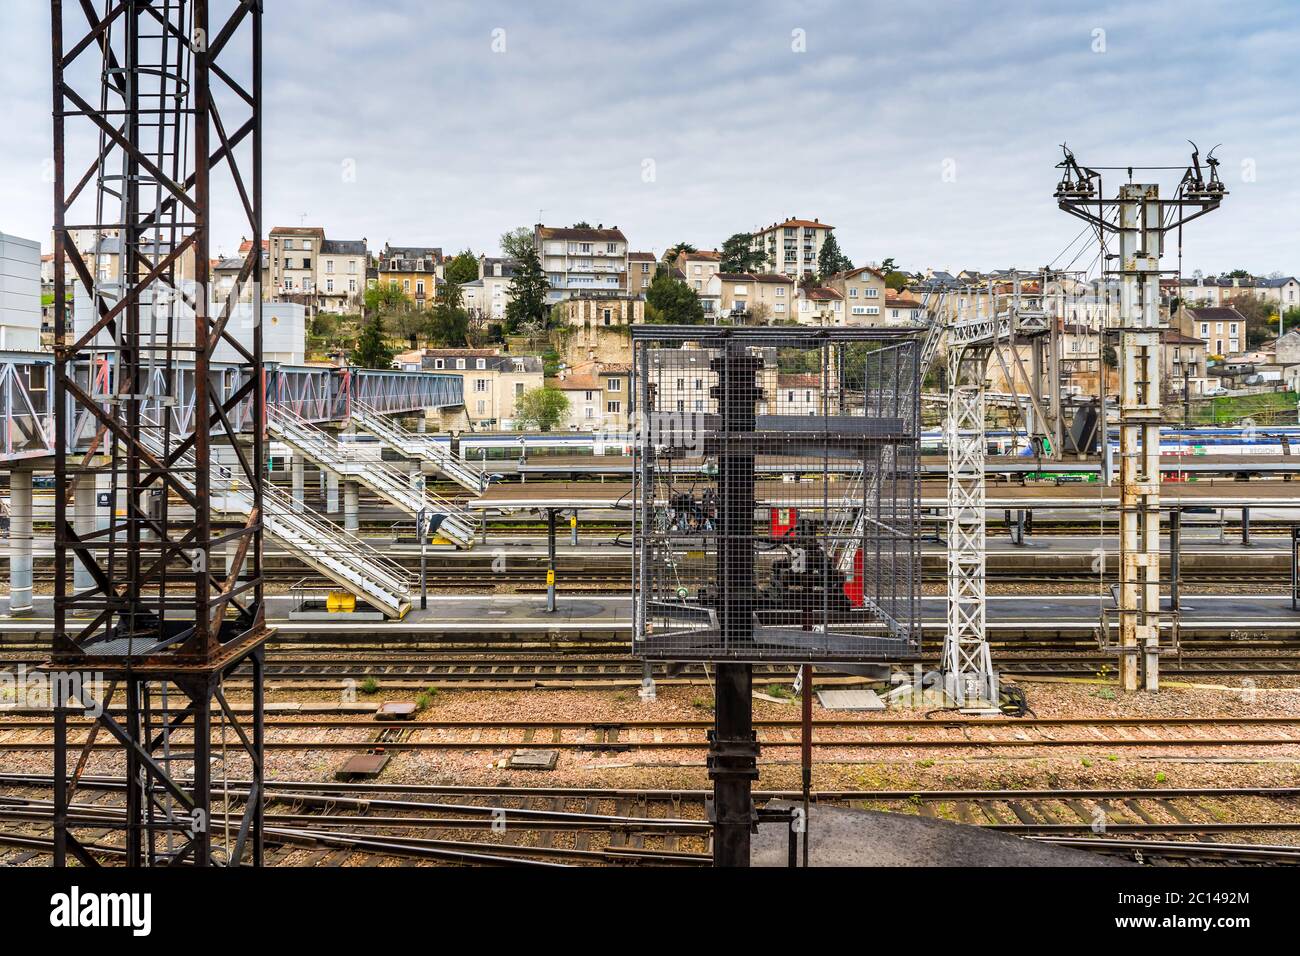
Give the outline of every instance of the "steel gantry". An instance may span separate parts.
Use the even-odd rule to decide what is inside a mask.
[[[1140,663],[1145,671],[1145,689],[1158,691],[1161,623],[1159,442],[1162,413],[1160,275],[1165,234],[1217,208],[1226,193],[1211,151],[1205,171],[1195,150],[1172,198],[1161,199],[1159,184],[1130,182],[1122,184],[1115,199],[1104,198],[1101,172],[1079,165],[1067,147],[1059,167],[1065,171],[1055,193],[1059,208],[1093,225],[1104,250],[1108,234],[1118,236],[1118,254],[1103,256],[1103,274],[1119,279],[1119,312],[1114,334],[1119,368],[1120,496],[1119,637],[1119,672],[1124,691],[1138,690]],[[1130,180],[1135,168],[1127,167]]]
[[[262,863],[262,646],[270,634],[264,615],[262,565],[265,385],[260,296],[249,294],[252,321],[235,336],[231,319],[256,274],[261,242],[261,1],[257,0],[127,0],[69,3],[52,0],[54,156],[54,287],[62,291],[70,262],[88,309],[74,314],[64,295],[56,295],[54,359],[55,472],[54,713],[54,857],[95,866],[99,858],[85,835],[121,826],[127,866]],[[97,738],[120,744],[126,784],[123,821],[84,814],[72,800]],[[251,238],[249,254],[227,299],[210,301],[210,216],[215,192],[239,212],[240,226]],[[115,503],[102,529],[70,522],[67,490],[88,479],[103,485]],[[252,783],[242,810],[216,803],[212,736],[231,742],[218,768],[248,776]],[[245,661],[252,664],[253,714],[237,717],[223,694],[223,676]],[[212,501],[234,484],[249,503],[245,516],[222,513]],[[84,740],[69,739],[68,717],[83,712],[96,721]],[[90,261],[78,251],[74,233],[98,236]],[[233,368],[217,369],[212,356],[219,347],[238,355]],[[74,557],[86,572],[82,589],[68,587]],[[224,838],[214,839],[213,816],[225,819]],[[89,422],[83,446],[74,423]]]

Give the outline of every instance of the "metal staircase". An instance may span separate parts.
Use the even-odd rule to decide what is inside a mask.
[[[337,584],[390,617],[401,618],[410,608],[411,578],[401,566],[337,525],[304,510],[297,510],[293,498],[267,481],[263,483],[263,525],[265,532],[301,560]],[[212,508],[230,514],[250,515],[254,506],[254,496],[246,484],[241,485],[228,467],[218,466],[211,478]],[[156,457],[165,458],[159,428],[142,431],[143,443]],[[173,473],[182,479],[195,473],[195,460],[188,452],[175,463]]]
[[[858,546],[865,532],[869,515],[855,503],[864,500],[870,501],[876,496],[878,482],[893,469],[894,448],[888,447],[883,450],[880,466],[869,475],[863,475],[860,469],[849,478],[842,501],[846,511],[834,529],[835,539],[842,543],[837,556],[837,566],[840,571],[851,576],[854,570]],[[919,359],[919,379],[923,383],[938,353],[940,344],[944,341],[946,328],[943,318],[947,292],[928,290],[923,296],[921,305],[926,326]]]
[[[488,482],[486,475],[474,469],[456,457],[450,449],[437,443],[432,436],[411,432],[384,414],[359,401],[352,405],[351,419],[357,427],[375,436],[395,451],[410,459],[428,461],[435,465],[443,475],[470,491],[479,494],[486,490]]]
[[[465,550],[473,546],[475,521],[463,508],[427,489],[421,475],[406,475],[379,459],[365,456],[361,449],[339,441],[288,409],[277,407],[267,417],[268,433],[322,468],[346,480],[355,480],[414,517],[423,512],[444,515],[438,534]]]

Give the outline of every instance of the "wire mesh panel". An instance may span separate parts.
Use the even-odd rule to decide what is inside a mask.
[[[849,661],[899,659],[919,650],[919,548],[918,543],[919,347],[917,339],[886,329],[833,329],[644,327],[633,329],[633,420],[637,435],[635,450],[634,652],[645,657],[674,660]]]

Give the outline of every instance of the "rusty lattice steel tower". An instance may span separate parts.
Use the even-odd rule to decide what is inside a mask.
[[[55,305],[56,524],[53,670],[60,675],[55,696],[55,863],[63,866],[69,853],[85,866],[120,857],[130,866],[261,863],[262,646],[269,634],[264,618],[261,559],[264,398],[259,291],[261,219],[261,0],[52,0],[55,288],[64,289],[66,261],[79,281],[75,309],[59,295]],[[215,303],[209,286],[210,214],[215,201],[239,211],[239,228],[253,239],[234,290]],[[112,742],[125,774],[126,805],[118,815],[87,815],[73,799],[96,740]],[[253,664],[253,717],[238,718],[221,690],[224,676],[246,660]],[[92,482],[99,499],[100,525],[70,522],[66,489]],[[214,810],[215,779],[225,774],[252,780],[248,795]],[[124,840],[87,846],[84,828],[120,828]],[[71,740],[69,721],[99,709],[86,735]],[[222,505],[233,494],[252,501],[245,518]],[[214,766],[213,734],[230,743]],[[249,321],[231,322],[242,296]],[[212,366],[218,348],[225,354],[220,372]],[[193,394],[193,421],[181,418]],[[79,566],[78,584],[69,583],[74,562]]]
[[[1162,417],[1160,279],[1165,234],[1218,207],[1226,191],[1217,174],[1217,160],[1208,155],[1204,171],[1196,149],[1172,197],[1162,199],[1158,183],[1122,183],[1115,199],[1104,199],[1101,172],[1079,165],[1068,148],[1058,168],[1065,170],[1055,194],[1061,209],[1092,224],[1105,251],[1107,234],[1118,235],[1118,252],[1103,255],[1103,274],[1119,279],[1118,325],[1107,331],[1115,337],[1119,372],[1120,483],[1119,660],[1120,680],[1125,691],[1138,690],[1140,663],[1147,690],[1158,690],[1161,622],[1159,431]],[[1130,180],[1136,167],[1127,167]]]

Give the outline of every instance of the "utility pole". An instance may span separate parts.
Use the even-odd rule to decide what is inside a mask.
[[[1161,377],[1162,357],[1159,277],[1164,234],[1218,207],[1226,192],[1217,174],[1218,161],[1208,155],[1208,181],[1193,143],[1194,153],[1173,197],[1162,200],[1158,183],[1122,183],[1115,199],[1104,198],[1100,172],[1079,165],[1067,147],[1059,167],[1065,170],[1055,194],[1061,209],[1094,225],[1104,249],[1107,234],[1119,236],[1118,256],[1103,256],[1103,274],[1119,278],[1118,338],[1120,457],[1119,675],[1125,692],[1139,689],[1139,658],[1145,671],[1145,690],[1158,691],[1161,617],[1160,596],[1160,478],[1159,447],[1162,406]],[[1105,264],[1117,260],[1117,269]]]

